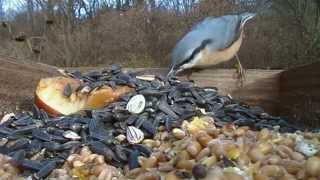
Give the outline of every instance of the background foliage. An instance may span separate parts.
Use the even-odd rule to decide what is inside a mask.
[[[2,23],[0,27],[0,55],[12,56],[22,60],[28,59],[58,66],[99,66],[117,63],[132,67],[164,67],[168,65],[170,53],[175,44],[190,27],[207,16],[216,16],[256,9],[263,0],[14,0],[15,9],[6,9],[6,5],[10,0],[0,0],[0,19]],[[246,29],[246,36],[240,51],[240,58],[245,68],[260,68],[265,69],[286,68],[312,62],[318,60],[320,56],[320,0],[273,0],[271,8],[249,23]],[[224,67],[233,67],[235,62],[235,61],[220,65]]]

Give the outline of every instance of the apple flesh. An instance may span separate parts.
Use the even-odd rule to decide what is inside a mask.
[[[101,108],[117,100],[121,96],[133,90],[131,87],[125,86],[117,86],[114,90],[108,86],[104,86],[96,90],[91,91],[88,93],[84,92],[83,94],[81,91],[76,92],[76,89],[82,84],[79,80],[58,76],[60,77],[56,77],[48,78],[41,79],[36,89],[35,96],[35,103],[38,107],[42,109],[52,116],[63,115],[68,115],[73,114],[80,111],[84,109],[96,109]],[[66,86],[71,86],[71,92],[68,97],[64,95],[64,91]]]

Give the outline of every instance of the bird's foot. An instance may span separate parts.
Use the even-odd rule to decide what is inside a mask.
[[[237,67],[236,65],[237,69],[237,76],[238,74],[237,78],[239,81],[239,86],[242,87],[243,87],[244,83],[246,79],[246,72],[242,65],[238,56],[238,54],[236,54],[236,57],[235,55],[237,62]]]
[[[241,63],[238,63],[237,66],[237,77],[239,84],[240,87],[243,87],[244,83],[246,79],[246,70],[242,67]]]

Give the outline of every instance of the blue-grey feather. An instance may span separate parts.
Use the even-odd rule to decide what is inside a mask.
[[[248,16],[254,14],[248,13],[244,13],[239,15],[229,15],[218,17],[209,17],[205,19],[191,28],[190,32],[189,32],[177,43],[172,52],[171,57],[171,68],[177,64],[181,64],[189,58],[192,54],[194,50],[201,46],[202,42],[209,39],[213,41],[205,47],[210,51],[213,52],[217,51],[222,50],[230,46],[236,39],[239,35],[240,27],[241,22]]]

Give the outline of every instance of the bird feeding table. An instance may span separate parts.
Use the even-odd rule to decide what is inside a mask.
[[[313,127],[320,127],[320,70],[320,62],[287,70],[271,70],[247,69],[247,78],[242,87],[239,86],[236,76],[236,71],[231,69],[209,69],[193,73],[190,79],[194,80],[197,85],[202,86],[213,86],[218,88],[220,93],[227,95],[228,93],[234,98],[253,106],[260,106],[272,115],[279,115],[289,117],[296,123],[298,123]],[[0,117],[1,113],[14,111],[18,109],[27,109],[31,107],[36,86],[39,80],[44,77],[57,76],[57,67],[25,61],[21,62],[15,59],[6,57],[0,57],[0,80],[1,84],[0,93]],[[125,70],[142,71],[148,74],[164,74],[168,70],[164,68],[137,68]],[[102,67],[85,67],[81,68],[66,68],[69,70],[74,70],[85,71],[95,69],[99,69]]]

